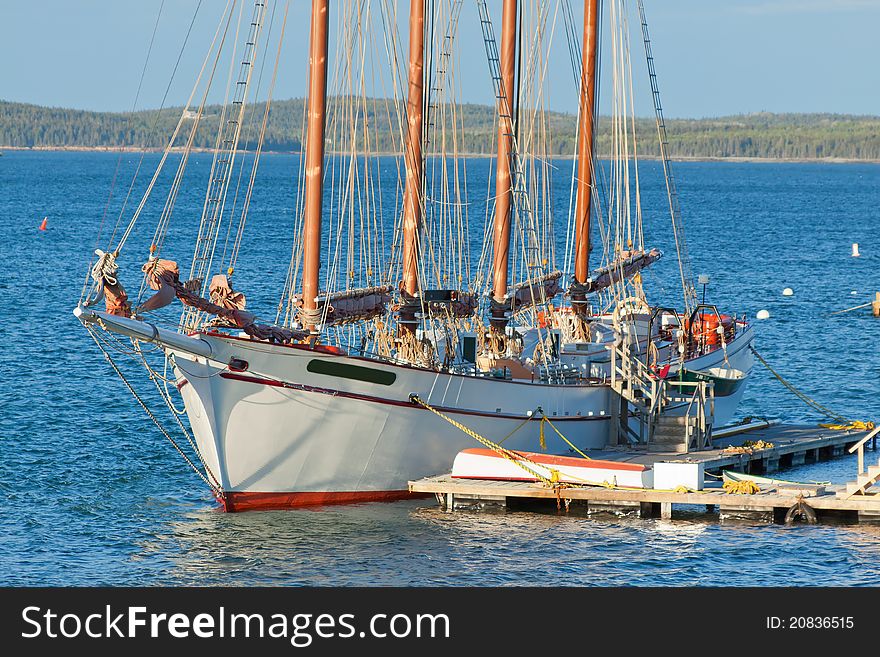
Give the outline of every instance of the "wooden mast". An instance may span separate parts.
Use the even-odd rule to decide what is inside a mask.
[[[328,37],[329,0],[312,0],[309,65],[309,80],[305,174],[305,197],[303,239],[303,309],[306,313],[305,328],[316,334],[314,319],[308,317],[317,310],[317,297],[319,293],[319,281],[323,186]]]
[[[504,0],[503,4],[500,61],[503,99],[499,99],[499,120],[496,174],[496,199],[493,242],[494,251],[493,268],[493,300],[498,304],[504,303],[508,286],[508,270],[509,266],[511,203],[512,199],[511,157],[514,128],[513,121],[513,96],[515,81],[516,54],[517,0]],[[503,329],[507,323],[504,307],[494,306],[490,322],[497,329]]]
[[[578,138],[578,165],[575,216],[575,278],[577,283],[582,284],[586,283],[590,273],[589,265],[591,214],[594,138],[594,109],[596,86],[596,65],[598,42],[598,28],[599,0],[584,0],[584,25],[581,81],[580,86],[580,104]],[[572,298],[576,310],[581,314],[586,312],[586,294],[574,294]]]
[[[423,175],[422,144],[423,133],[425,0],[411,0],[409,26],[409,63],[407,115],[408,130],[405,148],[405,163],[406,171],[404,201],[403,236],[403,291],[411,297],[416,296],[419,290],[419,234],[422,222],[421,190]],[[400,315],[400,325],[403,330],[415,331],[415,318],[411,310],[404,309]]]

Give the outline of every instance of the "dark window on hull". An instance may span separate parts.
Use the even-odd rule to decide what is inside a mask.
[[[315,359],[308,362],[307,371],[314,373],[336,377],[356,380],[383,385],[392,385],[396,379],[396,373],[344,363]]]

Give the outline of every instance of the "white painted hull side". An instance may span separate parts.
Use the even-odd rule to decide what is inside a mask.
[[[226,337],[202,336],[211,346],[211,359],[173,350],[178,383],[201,455],[225,492],[269,493],[399,491],[407,489],[407,481],[449,470],[458,451],[480,444],[440,417],[409,402],[411,392],[478,433],[497,442],[507,437],[503,445],[514,449],[539,451],[539,406],[567,438],[580,449],[603,447],[610,434],[610,388],[604,385],[560,386],[440,373],[292,347],[278,346]],[[314,360],[394,373],[394,382],[389,385],[312,372],[307,369]],[[549,428],[545,433],[548,453],[570,453],[569,447]],[[247,370],[233,373],[227,366],[232,357],[247,361]],[[529,411],[535,412],[532,420],[523,425]]]

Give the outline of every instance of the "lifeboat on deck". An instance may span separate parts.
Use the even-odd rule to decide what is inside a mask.
[[[638,464],[552,455],[528,452],[514,452],[523,458],[522,464],[543,477],[563,483],[586,485],[609,486],[632,488],[653,488],[653,470],[648,466]],[[470,448],[461,451],[456,455],[452,470],[452,478],[512,481],[539,481],[535,477],[511,460],[490,449]]]

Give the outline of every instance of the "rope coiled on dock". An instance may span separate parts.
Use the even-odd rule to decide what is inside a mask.
[[[755,494],[760,492],[760,487],[754,482],[750,480],[735,481],[731,480],[725,480],[723,486],[725,493],[730,494],[741,494],[748,495]]]

